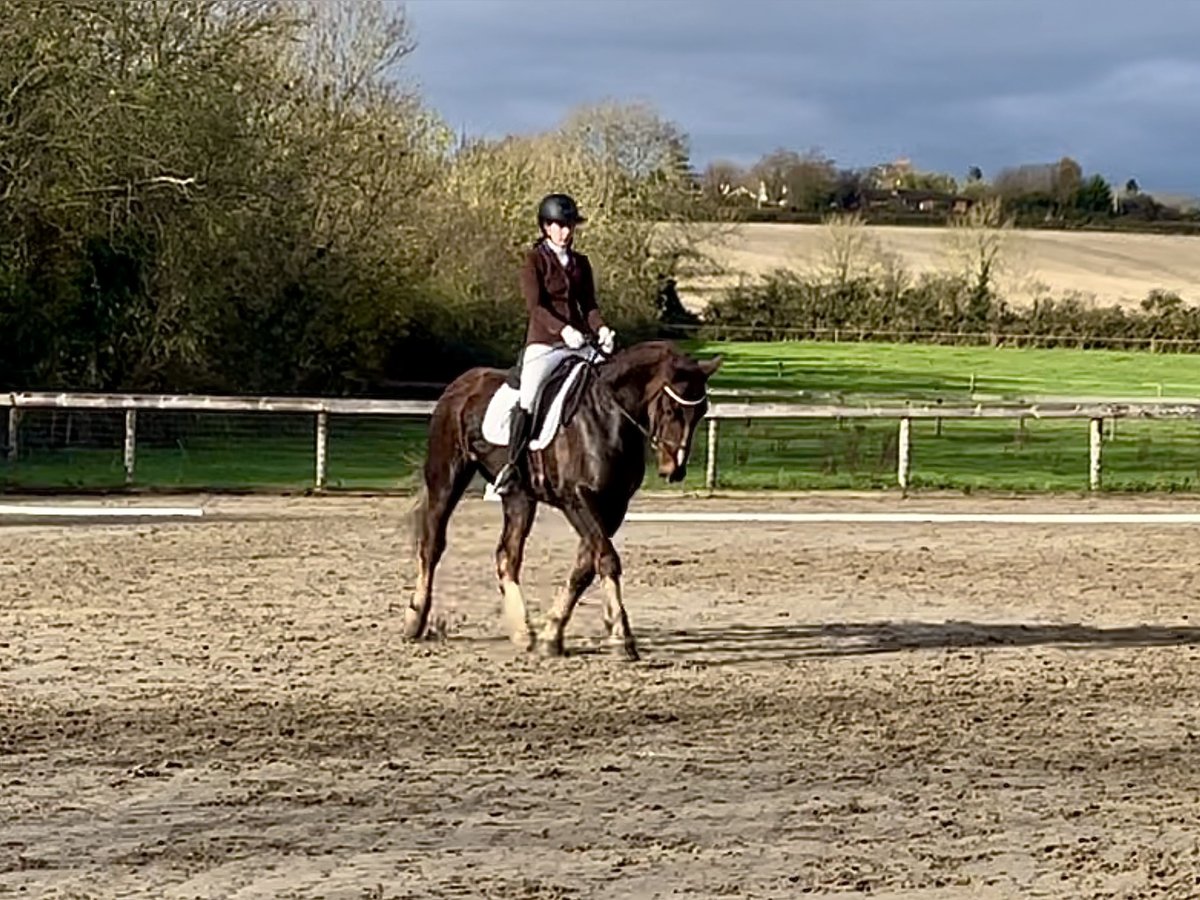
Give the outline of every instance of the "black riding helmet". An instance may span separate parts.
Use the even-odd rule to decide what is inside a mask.
[[[542,227],[551,222],[572,226],[585,222],[585,217],[581,214],[575,201],[570,195],[559,193],[553,193],[543,197],[538,210],[538,224]]]

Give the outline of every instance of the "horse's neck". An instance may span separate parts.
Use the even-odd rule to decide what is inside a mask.
[[[610,377],[604,379],[608,388],[615,397],[618,404],[627,414],[644,427],[648,424],[648,410],[652,394],[653,371],[651,365],[633,366],[616,372]]]

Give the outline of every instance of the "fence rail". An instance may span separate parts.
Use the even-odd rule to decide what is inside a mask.
[[[1088,421],[1089,487],[1095,491],[1102,486],[1103,425],[1105,419],[1200,419],[1200,400],[1155,401],[1058,399],[1039,403],[981,403],[950,405],[932,402],[858,406],[785,402],[749,402],[736,398],[722,402],[717,391],[708,412],[705,484],[711,491],[717,484],[718,423],[722,420],[787,419],[879,419],[898,421],[897,485],[906,489],[910,484],[912,420],[975,419],[1076,419]],[[276,413],[311,414],[316,417],[313,484],[319,490],[326,487],[329,415],[350,415],[428,417],[434,409],[434,401],[376,399],[29,392],[0,394],[0,407],[8,407],[8,460],[18,459],[22,410],[53,409],[124,411],[123,464],[126,484],[133,483],[136,466],[138,411]]]
[[[1153,335],[1104,335],[1091,332],[1038,332],[994,330],[976,331],[925,329],[903,329],[863,326],[816,326],[725,323],[718,320],[711,320],[699,323],[674,323],[669,327],[685,335],[717,341],[728,340],[814,340],[838,343],[866,343],[875,341],[983,346],[1008,345],[1033,348],[1061,346],[1088,347],[1109,346],[1117,348],[1145,348],[1151,351],[1170,350],[1189,352],[1200,350],[1200,337],[1168,337]]]

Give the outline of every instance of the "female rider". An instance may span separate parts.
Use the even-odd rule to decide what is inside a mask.
[[[589,336],[607,354],[612,354],[615,344],[615,332],[604,323],[596,303],[594,277],[588,258],[572,249],[574,234],[578,225],[586,221],[573,198],[566,194],[554,193],[546,196],[539,205],[538,224],[542,235],[527,254],[520,275],[520,283],[529,316],[520,373],[519,402],[511,417],[508,462],[497,475],[494,487],[502,495],[519,483],[519,461],[530,436],[531,413],[541,387],[566,356],[586,356]]]

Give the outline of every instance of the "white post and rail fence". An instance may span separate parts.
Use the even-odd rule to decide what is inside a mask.
[[[1104,421],[1122,419],[1200,419],[1200,402],[1108,401],[1064,401],[1030,404],[897,405],[861,406],[784,402],[747,402],[747,392],[713,392],[707,423],[705,486],[711,490],[717,487],[719,424],[722,420],[855,419],[894,420],[898,423],[896,483],[904,490],[910,486],[913,420],[921,419],[1079,420],[1087,423],[1089,456],[1088,480],[1091,490],[1101,489]],[[327,481],[330,415],[362,416],[429,417],[435,404],[429,400],[385,400],[367,399],[29,392],[0,394],[0,407],[7,407],[8,429],[7,459],[14,462],[19,455],[22,411],[30,409],[82,410],[124,412],[123,466],[126,484],[134,483],[137,455],[138,411],[206,413],[276,413],[309,414],[315,416],[314,488],[325,489]]]

